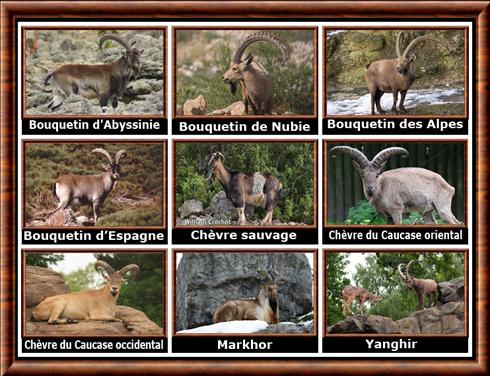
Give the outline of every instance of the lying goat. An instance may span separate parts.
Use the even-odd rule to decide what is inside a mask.
[[[213,320],[214,323],[241,320],[261,320],[271,324],[277,324],[279,320],[278,289],[269,272],[265,271],[257,271],[265,279],[260,289],[255,298],[231,300],[227,301],[219,306],[214,313]]]
[[[405,276],[401,270],[404,264],[398,264],[398,272],[408,288],[415,290],[418,296],[419,300],[419,309],[425,309],[425,296],[428,296],[429,302],[429,307],[431,307],[433,303],[435,303],[437,299],[438,284],[434,280],[430,279],[423,279],[415,278],[409,275],[409,269],[414,260],[412,260],[407,264]]]
[[[48,297],[38,304],[32,313],[32,318],[37,321],[47,321],[51,325],[76,323],[80,320],[109,321],[117,321],[122,323],[128,331],[133,329],[127,322],[116,316],[115,312],[117,299],[119,295],[121,286],[125,281],[126,274],[131,273],[132,278],[139,273],[139,267],[134,264],[128,265],[116,272],[109,264],[103,261],[96,261],[95,268],[107,282],[102,288],[74,293],[64,294]]]
[[[136,41],[129,45],[119,37],[115,35],[103,35],[98,42],[101,49],[103,44],[106,40],[112,40],[118,43],[126,49],[122,52],[122,56],[110,63],[104,64],[66,64],[61,66],[47,76],[45,80],[45,85],[51,84],[53,93],[53,98],[47,107],[53,111],[60,106],[66,98],[73,94],[82,96],[89,99],[98,98],[101,108],[102,114],[107,111],[108,102],[110,99],[114,111],[118,107],[118,97],[121,97],[124,93],[130,80],[134,78],[138,73],[140,68],[140,56],[144,50],[139,48],[139,43]]]
[[[276,177],[267,173],[246,173],[233,171],[226,168],[223,163],[225,158],[223,154],[219,152],[215,152],[207,157],[205,163],[205,179],[209,179],[214,173],[224,189],[227,197],[237,209],[238,215],[238,225],[245,225],[247,222],[245,215],[245,205],[248,204],[266,208],[266,214],[261,223],[263,225],[268,224],[272,224],[272,217],[274,208],[277,204],[282,195],[282,185]]]
[[[340,152],[350,155],[353,159],[353,164],[358,171],[362,179],[365,197],[378,212],[386,217],[388,224],[402,224],[402,214],[409,212],[419,212],[423,217],[424,221],[431,223],[435,222],[432,215],[435,209],[446,222],[453,224],[460,224],[453,214],[451,210],[451,201],[456,189],[447,183],[442,176],[432,171],[422,168],[411,167],[394,169],[382,173],[388,159],[393,156],[400,154],[406,156],[410,153],[405,149],[400,147],[390,147],[381,151],[370,161],[360,150],[347,146],[337,146],[330,149],[330,154]]]
[[[352,286],[346,286],[342,291],[342,301],[343,299],[342,307],[343,313],[346,318],[350,312],[350,307],[353,302],[357,299],[360,306],[361,314],[364,314],[364,304],[366,301],[370,301],[374,303],[381,301],[383,299],[379,296],[371,293],[366,289],[360,287]]]

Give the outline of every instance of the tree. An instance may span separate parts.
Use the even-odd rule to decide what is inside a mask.
[[[30,252],[26,254],[26,264],[32,266],[37,266],[46,268],[51,265],[55,264],[64,259],[64,255],[60,253],[44,253]]]
[[[66,281],[70,288],[70,291],[75,292],[82,291],[95,288],[97,286],[103,285],[104,281],[100,275],[96,272],[94,267],[94,263],[90,263],[83,267],[78,269],[68,274],[64,275]]]
[[[327,325],[331,325],[343,319],[342,306],[342,291],[344,287],[351,284],[350,280],[346,277],[346,273],[345,269],[348,263],[347,258],[347,253],[329,252],[327,254],[327,311]]]

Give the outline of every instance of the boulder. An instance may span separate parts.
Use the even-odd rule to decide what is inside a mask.
[[[222,109],[218,109],[211,112],[209,115],[214,116],[220,115],[224,115],[239,116],[246,115],[245,110],[245,106],[243,102],[241,101],[237,101],[226,107]]]
[[[400,333],[400,327],[398,323],[394,322],[391,318],[385,317],[378,315],[370,315],[366,317],[364,324],[365,333],[390,334],[395,333]]]
[[[288,321],[296,317],[312,311],[312,272],[306,256],[301,253],[262,253],[214,252],[212,253],[184,253],[177,268],[176,297],[176,327],[177,331],[211,324],[213,315],[218,306],[228,300],[255,297],[262,285],[263,281],[257,270],[268,270],[273,264],[275,271],[279,274],[275,281],[278,286],[280,314],[281,320]]]
[[[269,325],[268,327],[258,332],[258,333],[263,334],[294,334],[313,333],[314,329],[313,321],[302,323],[298,323],[284,322],[282,323]]]
[[[207,210],[210,213],[221,218],[227,218],[233,220],[238,220],[238,214],[236,208],[226,196],[225,191],[220,191],[214,195]],[[248,204],[245,209],[245,214],[247,219],[253,216],[254,212],[254,206]]]
[[[450,302],[459,301],[464,301],[464,277],[459,277],[450,281],[438,283],[439,293],[439,300],[442,304]]]
[[[31,266],[27,265],[25,269],[25,281],[26,279],[25,288],[26,293],[25,296],[25,303],[27,308],[31,308],[36,306],[46,298],[50,296],[68,293],[71,292],[62,275],[54,271],[44,268],[36,266]]]
[[[191,216],[192,215],[197,215],[203,212],[203,203],[200,201],[193,199],[191,200],[185,201],[182,206],[178,208],[179,216],[181,218],[187,218]]]
[[[189,100],[186,101],[183,106],[183,116],[201,115],[205,113],[206,106],[206,102],[204,97],[200,94],[199,96],[193,99]]]

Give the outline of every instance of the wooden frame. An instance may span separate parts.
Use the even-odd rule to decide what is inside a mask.
[[[486,274],[489,265],[488,252],[488,193],[489,139],[488,128],[490,103],[488,90],[489,70],[489,1],[432,1],[428,2],[362,1],[353,3],[317,1],[307,3],[287,1],[249,1],[211,2],[202,1],[134,2],[74,2],[65,0],[53,2],[2,1],[1,6],[2,63],[1,68],[1,181],[1,329],[1,372],[11,374],[32,374],[43,375],[66,374],[97,374],[109,372],[113,374],[229,374],[243,373],[292,374],[376,374],[380,373],[419,374],[484,375],[490,372],[488,353],[488,292],[489,278]],[[14,333],[17,296],[16,287],[16,255],[17,221],[15,209],[16,195],[16,140],[17,134],[15,84],[16,45],[15,22],[27,18],[45,19],[58,17],[68,19],[91,17],[109,19],[123,18],[165,20],[196,20],[196,16],[211,19],[264,19],[280,18],[310,20],[330,20],[339,21],[340,17],[353,20],[432,19],[472,20],[475,27],[475,93],[473,127],[476,138],[474,156],[478,158],[476,162],[474,205],[476,222],[474,226],[474,261],[476,268],[475,303],[476,319],[474,323],[476,335],[474,353],[476,358],[465,360],[440,359],[414,360],[346,360],[319,358],[304,360],[278,359],[272,367],[269,359],[175,359],[143,360],[116,359],[78,360],[17,359],[15,355],[17,345]]]

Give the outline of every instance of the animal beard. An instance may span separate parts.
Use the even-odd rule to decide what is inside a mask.
[[[269,301],[271,308],[274,313],[276,313],[277,309],[277,299],[273,298],[270,298]]]

